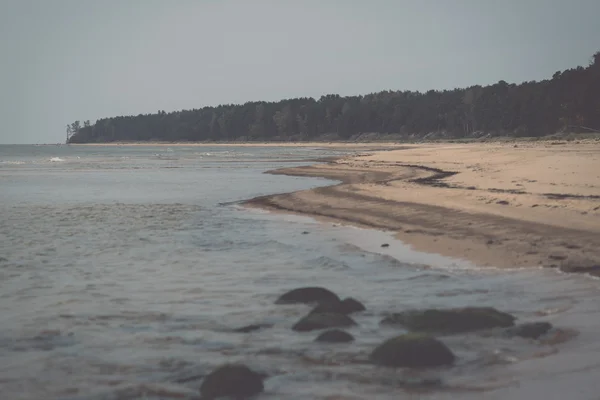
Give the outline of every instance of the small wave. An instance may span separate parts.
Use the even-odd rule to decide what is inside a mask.
[[[114,380],[112,383],[113,389],[97,393],[90,396],[80,397],[82,396],[69,397],[63,398],[66,400],[80,400],[85,399],[92,400],[115,399],[140,399],[155,400],[178,399],[197,398],[197,391],[180,385],[169,383],[131,383],[124,380]]]
[[[0,338],[0,348],[18,352],[36,350],[48,351],[58,347],[67,347],[76,344],[73,332],[66,334],[56,330],[41,331],[38,335],[28,338]]]
[[[0,161],[0,164],[11,165],[21,165],[26,163],[22,161],[21,161]]]
[[[439,280],[443,280],[451,278],[451,276],[449,275],[437,273],[424,273],[412,276],[405,279],[404,280],[408,281],[426,279]]]
[[[312,264],[315,264],[316,266],[321,267],[327,269],[347,269],[351,268],[345,263],[325,256],[322,256],[315,259],[308,261]]]
[[[485,294],[489,293],[489,290],[483,289],[453,289],[451,290],[443,291],[435,294],[436,297],[452,297],[464,295],[477,294]]]
[[[53,162],[64,162],[65,160],[58,157],[53,157],[48,161]]]

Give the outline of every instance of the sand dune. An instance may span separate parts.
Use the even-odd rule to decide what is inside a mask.
[[[482,266],[511,267],[541,266],[568,267],[600,267],[600,142],[575,143],[553,142],[515,143],[439,144],[407,145],[400,149],[350,157],[325,164],[277,170],[270,173],[303,176],[316,176],[339,180],[341,184],[317,189],[257,198],[249,201],[247,205],[275,210],[305,214],[394,231],[400,239],[419,250],[467,259]]]

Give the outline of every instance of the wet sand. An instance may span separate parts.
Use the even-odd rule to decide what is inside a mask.
[[[303,214],[355,225],[371,227],[395,232],[398,238],[418,250],[464,259],[481,266],[506,267],[559,267],[566,271],[582,268],[600,269],[600,141],[582,142],[539,142],[406,145],[401,148],[353,156],[322,164],[269,171],[273,174],[319,177],[342,181],[338,185],[251,199],[245,205],[277,211]]]

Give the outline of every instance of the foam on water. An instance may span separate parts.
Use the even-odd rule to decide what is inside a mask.
[[[0,160],[0,164],[13,165],[22,165],[26,163],[23,161],[4,161]]]
[[[203,376],[223,362],[242,362],[268,375],[264,399],[394,399],[413,396],[425,399],[593,399],[597,398],[600,346],[596,337],[600,327],[599,280],[545,270],[477,270],[464,261],[419,253],[392,238],[388,233],[321,223],[308,218],[272,214],[231,205],[244,198],[323,185],[326,181],[260,174],[264,170],[284,165],[281,159],[315,158],[315,153],[280,154],[277,149],[230,150],[235,153],[253,153],[238,163],[200,159],[195,148],[174,150],[177,160],[167,161],[152,156],[163,149],[114,148],[60,149],[63,160],[81,156],[81,162],[37,166],[30,162],[48,160],[57,149],[20,149],[28,167],[8,167],[1,170],[0,220],[0,398],[89,400],[112,399],[194,399]],[[441,337],[459,358],[456,367],[429,371],[386,370],[364,363],[375,345],[403,330],[378,323],[388,313],[412,308],[461,306],[488,305],[515,314],[522,321],[549,321],[564,331],[550,343],[506,338],[498,332]],[[272,303],[283,291],[305,285],[321,285],[366,303],[367,311],[354,317],[359,325],[348,330],[357,338],[352,344],[328,345],[313,343],[316,333],[295,333],[289,328],[310,309],[304,306],[277,306]],[[246,334],[233,333],[232,329],[251,324],[265,324],[273,327]],[[425,380],[442,384],[415,393],[410,383]]]

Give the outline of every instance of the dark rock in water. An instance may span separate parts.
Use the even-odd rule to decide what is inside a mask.
[[[385,243],[381,245],[382,248],[386,248],[390,246],[389,245],[388,243]]]
[[[386,341],[375,349],[370,355],[370,359],[374,364],[389,367],[433,367],[452,364],[455,360],[455,356],[445,344],[438,340],[430,336],[412,333],[399,336]]]
[[[412,331],[446,334],[460,333],[500,327],[509,327],[514,326],[515,317],[509,314],[502,312],[490,307],[465,307],[467,308],[412,310],[400,313],[393,314],[385,318],[380,322],[383,324],[399,324]]]
[[[292,327],[293,330],[302,332],[323,329],[341,327],[346,327],[356,325],[356,322],[346,315],[337,313],[314,313],[312,312],[304,317]]]
[[[269,328],[273,326],[272,324],[253,324],[255,325],[250,325],[239,328],[233,330],[233,332],[240,333],[249,333],[258,330],[266,328]]]
[[[301,233],[305,235],[308,234],[310,233],[307,231],[304,231]]]
[[[366,309],[365,305],[364,304],[353,298],[349,297],[350,298],[345,298],[341,303],[343,310],[348,314],[365,311]]]
[[[316,338],[315,341],[319,342],[340,343],[344,343],[354,341],[354,337],[348,333],[342,330],[334,329],[335,330],[330,330],[323,333]]]
[[[511,336],[517,336],[525,338],[536,339],[545,334],[552,328],[551,324],[547,322],[535,322],[531,323],[526,323],[520,324],[514,327],[507,330],[507,334]]]
[[[357,312],[365,311],[366,309],[364,305],[360,302],[352,298],[347,298],[342,301],[322,303],[317,306],[311,313],[330,313],[351,314]]]
[[[567,273],[587,273],[593,276],[597,276],[600,277],[600,265],[586,266],[585,266],[564,265],[560,267],[560,271]]]
[[[203,381],[200,388],[201,395],[203,400],[212,400],[221,397],[227,396],[236,399],[245,399],[260,393],[264,388],[262,375],[254,372],[244,365],[224,365],[209,374]]]
[[[307,304],[314,303],[320,303],[340,301],[339,297],[335,294],[327,289],[320,287],[306,287],[292,290],[280,296],[276,302],[276,304],[288,304],[303,303]]]

